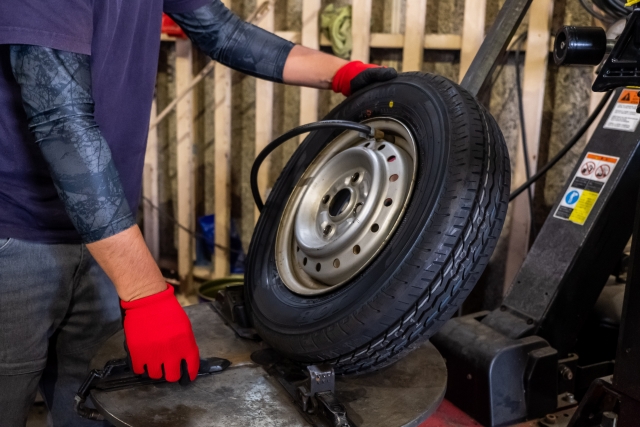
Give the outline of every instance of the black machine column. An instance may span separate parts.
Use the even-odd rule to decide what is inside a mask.
[[[640,288],[640,194],[636,203],[636,212],[631,253],[631,262],[627,279],[615,367],[613,376],[599,379],[593,382],[587,394],[576,411],[568,427],[598,427],[602,426],[633,427],[637,426],[640,421]]]

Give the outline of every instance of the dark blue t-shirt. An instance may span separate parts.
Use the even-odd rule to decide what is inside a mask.
[[[28,44],[91,55],[93,96],[95,103],[95,118],[110,148],[130,207],[135,213],[139,202],[150,110],[157,71],[162,11],[177,13],[195,10],[210,0],[0,0],[0,236],[50,243],[72,243],[81,241],[70,220],[52,182],[47,165],[27,126],[27,118],[22,104],[20,92],[11,70],[8,44]]]

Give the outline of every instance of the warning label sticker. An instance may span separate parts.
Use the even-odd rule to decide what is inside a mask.
[[[637,107],[640,102],[640,97],[638,94],[638,90],[625,89],[622,92],[613,110],[607,120],[604,126],[605,129],[609,129],[630,132],[635,132],[640,121],[640,115],[636,111]]]
[[[574,177],[572,183],[565,193],[554,215],[555,218],[570,221],[580,225],[584,225],[601,192],[619,161],[620,158],[599,154],[589,152],[586,156]]]

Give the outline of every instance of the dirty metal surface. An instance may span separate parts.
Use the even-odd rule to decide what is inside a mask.
[[[203,377],[186,387],[175,384],[150,385],[129,389],[107,392],[92,391],[91,397],[96,406],[107,419],[116,426],[144,427],[151,426],[226,427],[302,427],[309,426],[281,386],[261,367],[250,361],[250,354],[262,347],[260,343],[238,338],[207,303],[185,308],[191,320],[202,357],[222,357],[230,360],[233,365],[221,374]],[[446,385],[446,366],[441,356],[430,343],[426,343],[391,367],[369,375],[348,378],[338,377],[336,383],[336,396],[346,406],[350,419],[358,426],[377,427],[418,426],[436,410],[444,396]],[[121,332],[110,339],[101,349],[92,362],[92,368],[102,368],[109,359],[124,357],[123,336]]]

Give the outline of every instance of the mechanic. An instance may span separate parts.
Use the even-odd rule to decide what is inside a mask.
[[[328,89],[347,95],[371,83],[395,78],[397,71],[359,62],[352,62],[293,44],[239,19],[218,0],[3,0],[0,5],[0,412],[3,426],[23,426],[39,386],[55,426],[97,425],[78,417],[73,410],[73,397],[88,370],[90,358],[99,346],[122,326],[121,307],[123,311],[126,342],[134,371],[174,382],[183,377],[195,380],[199,365],[199,355],[190,322],[148,251],[135,219],[140,196],[144,154],[159,53],[161,16],[164,9],[182,28],[193,42],[213,59],[249,75],[281,83]]]

